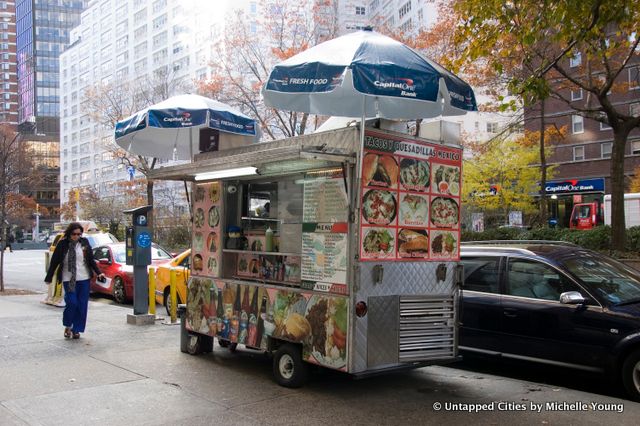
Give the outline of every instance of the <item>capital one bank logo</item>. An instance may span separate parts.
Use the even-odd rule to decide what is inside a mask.
[[[377,88],[386,89],[393,89],[400,90],[400,95],[406,97],[416,97],[415,86],[414,80],[409,78],[396,78],[389,80],[375,80],[374,84]]]
[[[184,111],[186,112],[182,112],[179,116],[175,117],[164,117],[163,120],[165,122],[175,122],[180,123],[181,126],[191,126],[192,122],[191,113]]]

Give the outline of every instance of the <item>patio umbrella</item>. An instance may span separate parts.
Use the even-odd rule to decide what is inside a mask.
[[[140,111],[116,124],[115,133],[116,143],[125,150],[141,155],[165,159],[191,159],[194,153],[198,152],[199,128],[211,128],[224,132],[253,137],[258,136],[255,121],[226,104],[202,96],[189,94],[175,96]]]
[[[325,115],[352,117],[381,117],[391,119],[405,119],[428,118],[444,115],[460,115],[477,109],[474,93],[470,86],[458,77],[404,44],[369,29],[365,29],[321,43],[276,65],[263,88],[265,104],[279,109]]]

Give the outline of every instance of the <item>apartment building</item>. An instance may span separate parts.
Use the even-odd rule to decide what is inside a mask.
[[[84,101],[87,90],[101,85],[116,88],[118,83],[128,82],[141,87],[157,84],[166,84],[169,90],[168,96],[193,91],[193,82],[206,77],[210,72],[209,63],[212,56],[213,41],[219,36],[220,26],[225,10],[218,2],[200,2],[193,0],[92,0],[71,35],[72,44],[60,57],[61,125],[61,147],[60,151],[61,177],[60,186],[62,203],[66,202],[71,188],[93,187],[100,196],[115,196],[117,189],[115,182],[125,181],[130,178],[128,167],[112,157],[114,136],[112,127],[102,125],[92,119]]]
[[[582,202],[603,201],[603,195],[611,193],[611,158],[613,143],[613,131],[608,125],[581,116],[565,102],[557,99],[548,99],[544,106],[544,123],[548,127],[566,128],[566,136],[555,144],[553,153],[547,159],[547,163],[556,167],[556,175],[551,182],[547,182],[546,191],[551,197],[550,216],[557,218],[559,226],[569,226],[570,215],[574,204]],[[617,78],[609,98],[618,111],[636,117],[640,114],[640,60],[636,55],[624,68]],[[627,183],[634,174],[634,170],[640,166],[640,129],[636,128],[629,134],[624,155],[624,172]],[[572,89],[567,88],[560,91],[563,97],[578,107],[595,106],[593,98],[581,89],[576,87]],[[586,76],[585,58],[579,53],[563,62],[562,66],[579,79]],[[538,130],[540,126],[540,105],[526,111],[525,120],[525,129]],[[601,78],[596,70],[590,77],[595,81]]]
[[[15,1],[0,1],[0,111],[0,123],[15,127],[18,123],[18,97],[16,43],[16,16]]]

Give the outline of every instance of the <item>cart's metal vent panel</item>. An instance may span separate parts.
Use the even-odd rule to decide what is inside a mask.
[[[398,352],[397,348],[398,336],[399,300],[398,296],[381,296],[368,298],[368,311],[367,315],[368,319],[367,352],[367,366],[372,367],[398,363]]]
[[[423,361],[447,358],[455,356],[455,323],[454,300],[452,296],[447,298],[426,296],[401,296],[399,303],[399,362],[406,362]]]

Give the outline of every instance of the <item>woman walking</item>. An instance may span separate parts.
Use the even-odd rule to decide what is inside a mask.
[[[78,339],[85,328],[87,315],[90,284],[90,280],[94,272],[103,280],[105,275],[100,272],[94,259],[92,249],[87,239],[82,237],[83,228],[78,222],[71,222],[64,232],[64,236],[57,244],[49,265],[48,271],[44,281],[48,284],[52,283],[53,275],[57,272],[57,279],[63,282],[65,293],[64,297],[66,305],[63,313],[64,337]]]

